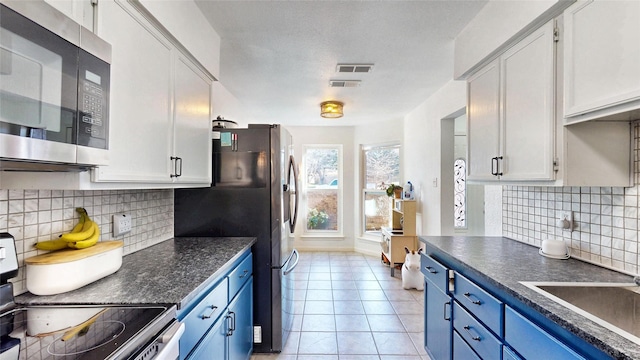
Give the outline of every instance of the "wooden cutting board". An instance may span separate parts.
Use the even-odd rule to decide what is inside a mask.
[[[39,255],[25,259],[25,263],[31,265],[44,265],[64,263],[79,260],[118,248],[123,247],[124,243],[123,241],[102,241],[91,247],[84,249],[65,249],[54,251],[41,255]]]

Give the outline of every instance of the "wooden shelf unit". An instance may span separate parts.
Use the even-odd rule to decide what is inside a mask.
[[[396,264],[403,264],[406,256],[405,246],[411,250],[417,250],[416,217],[416,200],[393,199],[391,219],[391,228],[382,227],[382,234],[381,245],[383,258],[386,257],[390,264],[391,276],[394,276],[394,272]]]

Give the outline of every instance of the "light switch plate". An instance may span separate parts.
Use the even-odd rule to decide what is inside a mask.
[[[130,214],[120,213],[122,214],[113,214],[113,236],[116,237],[127,233],[132,230],[132,220]]]

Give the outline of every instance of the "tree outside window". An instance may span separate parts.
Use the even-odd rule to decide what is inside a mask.
[[[304,157],[304,162],[305,168],[303,181],[305,185],[306,199],[306,231],[310,232],[319,231],[327,231],[336,232],[340,230],[341,203],[341,147],[336,145],[324,146],[315,145],[306,147]]]
[[[362,155],[364,164],[363,189],[363,219],[364,233],[376,233],[380,231],[381,227],[389,226],[390,222],[391,202],[385,191],[388,186],[392,184],[400,185],[400,145],[385,145],[383,146],[367,146],[363,147]]]

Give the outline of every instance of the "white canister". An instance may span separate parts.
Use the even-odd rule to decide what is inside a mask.
[[[411,182],[409,181],[408,180],[404,187],[403,192],[403,199],[406,200],[414,200],[415,198],[414,192],[414,188]]]

